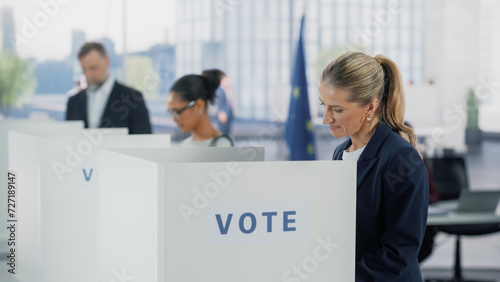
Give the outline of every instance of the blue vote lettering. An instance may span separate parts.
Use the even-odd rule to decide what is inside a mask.
[[[277,214],[277,212],[266,212],[262,213],[262,215],[267,217],[267,232],[272,232],[272,216],[276,216]]]
[[[284,212],[283,227],[283,231],[287,232],[288,231],[296,231],[296,228],[294,227],[289,227],[289,223],[295,223],[295,219],[291,219],[287,216],[291,215],[295,215],[297,213],[294,211],[286,211]]]
[[[233,214],[229,214],[226,220],[226,225],[224,226],[222,222],[222,220],[220,214],[217,214],[216,217],[217,221],[220,231],[221,235],[226,235],[228,231],[229,227]]]
[[[87,170],[83,169],[84,176],[87,182],[90,180],[93,170],[94,169],[91,169],[89,174],[87,177],[86,171]]]
[[[252,213],[248,212],[242,214],[239,219],[239,230],[244,234],[250,234],[254,232],[257,226],[257,217]],[[296,226],[289,226],[297,221],[290,216],[296,215],[296,211],[283,211],[283,232],[296,231]],[[221,214],[217,214],[215,215],[219,230],[221,235],[227,235],[229,231],[230,225],[233,215],[232,213],[229,213],[224,223]],[[273,231],[272,228],[272,223],[273,217],[277,216],[279,212],[273,211],[271,212],[263,212],[262,215],[267,221],[267,227],[266,231],[269,233]],[[249,219],[250,225],[247,229],[245,226],[245,222],[248,222]]]
[[[240,217],[239,224],[240,231],[246,234],[252,233],[255,230],[256,226],[256,217],[251,213],[245,213]],[[250,217],[251,221],[251,226],[249,229],[245,229],[244,222],[244,221],[246,217]]]

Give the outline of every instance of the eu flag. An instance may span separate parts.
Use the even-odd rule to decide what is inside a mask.
[[[293,74],[291,82],[292,90],[290,101],[289,113],[286,126],[285,138],[290,152],[290,160],[315,160],[315,150],[313,128],[309,107],[306,74],[306,68],[303,44],[303,39],[304,15],[301,20],[299,40],[297,46]]]

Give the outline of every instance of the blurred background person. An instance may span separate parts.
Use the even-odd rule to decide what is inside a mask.
[[[125,86],[117,82],[113,76],[109,74],[108,70],[110,65],[110,60],[103,45],[96,42],[88,42],[81,47],[78,53],[78,58],[87,82],[88,87],[84,90],[69,98],[66,111],[66,120],[82,120],[85,124],[85,128],[97,128],[124,127],[128,128],[130,134],[148,134],[152,132],[149,117],[149,113],[144,101],[142,94],[136,90]]]
[[[215,106],[216,104],[216,119],[219,130],[224,134],[229,136],[231,131],[231,126],[233,118],[233,112],[232,108],[231,101],[228,95],[229,85],[229,79],[225,73],[218,69],[203,70],[202,76],[206,77],[210,80],[220,80],[220,87],[217,88],[216,93]]]
[[[212,126],[207,110],[208,104],[213,104],[216,96],[216,90],[220,85],[220,79],[215,76],[206,77],[198,75],[186,75],[175,82],[171,88],[167,100],[168,111],[180,130],[184,132],[190,132],[193,134],[182,141],[180,147],[229,147],[233,145],[233,142],[229,136],[223,134]]]
[[[79,75],[74,77],[74,87],[67,92],[65,96],[70,97],[86,89],[87,87],[87,85],[86,80],[84,75]]]

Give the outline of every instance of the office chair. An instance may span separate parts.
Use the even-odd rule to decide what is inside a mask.
[[[427,159],[427,165],[429,170],[433,177],[435,185],[441,200],[458,199],[461,191],[465,190],[469,190],[469,181],[465,161],[463,157],[457,157],[447,156],[449,157]],[[461,242],[460,240],[461,236],[469,236],[484,235],[500,231],[499,224],[475,224],[470,225],[458,225],[438,226],[439,231],[454,235],[456,235],[454,278],[449,281],[458,282],[466,282],[462,276],[461,259],[460,261],[461,253],[460,248]]]

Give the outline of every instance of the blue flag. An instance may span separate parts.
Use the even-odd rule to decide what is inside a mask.
[[[303,15],[301,22],[299,40],[297,46],[293,74],[291,83],[292,91],[290,101],[289,115],[287,120],[285,138],[290,151],[290,160],[315,160],[315,149],[313,129],[314,129],[311,119],[308,97],[306,74],[306,68],[303,44],[303,30],[305,17]]]

